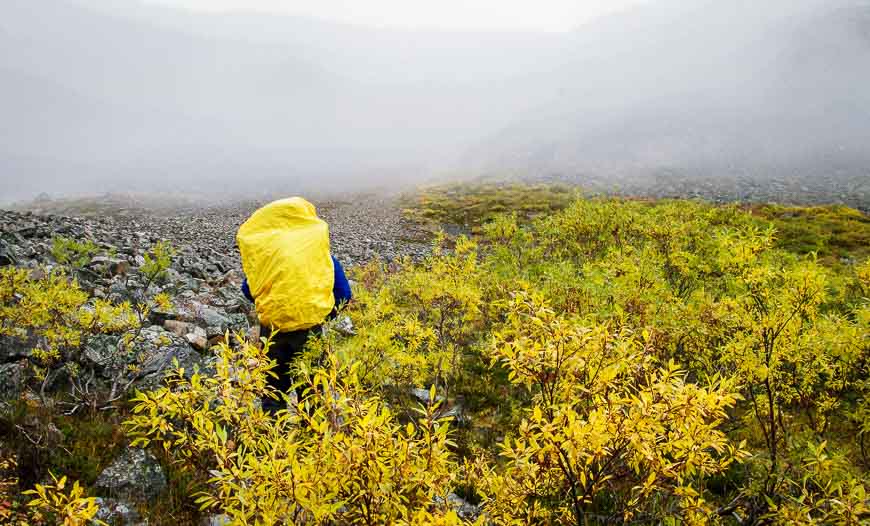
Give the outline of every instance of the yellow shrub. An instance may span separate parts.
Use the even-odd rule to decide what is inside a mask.
[[[32,490],[25,491],[24,494],[36,496],[27,504],[43,513],[49,518],[65,526],[76,526],[97,525],[108,526],[104,522],[94,518],[99,510],[94,497],[85,497],[83,489],[77,481],[67,490],[67,477],[58,478],[51,473],[53,484],[38,485]]]
[[[713,508],[703,499],[703,479],[721,472],[745,454],[730,444],[720,425],[737,399],[734,383],[714,378],[705,388],[685,381],[685,374],[672,363],[658,368],[642,342],[629,333],[613,334],[604,326],[586,327],[549,309],[540,299],[519,294],[507,304],[507,326],[494,337],[493,360],[505,364],[513,382],[524,385],[534,393],[533,405],[514,436],[508,436],[500,447],[505,467],[493,469],[482,481],[486,512],[499,524],[522,524],[533,522],[582,524],[596,517],[597,499],[606,494],[617,501],[626,521],[638,513],[657,522],[676,516],[713,515]],[[671,499],[680,505],[677,512],[666,504]]]
[[[433,506],[433,498],[447,494],[455,463],[449,451],[448,422],[435,419],[436,405],[420,408],[418,420],[402,425],[396,422],[393,413],[378,397],[365,393],[357,377],[357,365],[344,363],[328,348],[321,367],[314,368],[304,381],[309,393],[300,405],[279,413],[274,420],[259,408],[260,396],[276,396],[264,381],[274,363],[267,358],[265,350],[238,337],[240,344],[237,348],[221,343],[215,376],[205,378],[196,371],[188,380],[181,371],[171,378],[168,386],[153,392],[136,394],[134,416],[125,423],[137,446],[156,442],[189,467],[209,470],[211,477],[197,500],[203,507],[219,509],[239,524],[313,523],[382,524],[411,519],[415,513]]]

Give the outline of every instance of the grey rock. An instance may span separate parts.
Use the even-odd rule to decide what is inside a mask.
[[[154,457],[144,450],[136,448],[127,448],[112,464],[103,470],[97,479],[95,486],[97,490],[111,497],[124,499],[145,500],[154,498],[164,491],[168,485],[162,468]]]
[[[348,335],[352,335],[356,334],[351,318],[347,315],[341,315],[332,326],[339,334]],[[426,397],[428,400],[428,392]]]
[[[94,256],[88,264],[88,267],[95,267],[103,269],[111,275],[124,275],[130,270],[130,265],[128,261],[121,259],[104,256]]]
[[[23,338],[19,338],[3,335],[0,338],[0,363],[15,361],[20,359],[29,357],[32,353],[32,349],[36,346],[37,342],[36,337]]]
[[[95,502],[99,508],[95,518],[104,522],[112,526],[122,526],[143,525],[148,523],[143,522],[141,516],[132,504],[123,500],[112,499],[110,498],[96,497]]]
[[[470,503],[454,493],[449,493],[446,498],[446,506],[453,511],[462,519],[472,521],[476,520],[481,515],[481,508]],[[437,504],[445,505],[445,499],[441,497],[435,497],[434,501]]]
[[[233,330],[245,330],[249,325],[248,316],[247,318],[248,307],[242,312],[236,312],[228,315],[230,322],[230,328]],[[249,303],[245,302],[246,307],[251,305]]]
[[[200,291],[204,285],[204,280],[192,277],[186,277],[181,280],[181,285],[182,287],[194,292],[200,292]]]
[[[418,388],[411,388],[409,393],[422,403],[427,405],[430,401],[430,394],[428,389]],[[445,399],[443,397],[436,394],[435,401],[441,402]]]
[[[186,375],[192,374],[195,367],[201,364],[202,356],[192,348],[187,340],[165,330],[161,327],[151,326],[142,331],[139,339],[134,345],[134,353],[138,358],[140,365],[138,388],[146,390],[156,388],[160,383],[168,371],[174,368],[173,362],[177,362],[179,367],[184,368]]]
[[[114,376],[119,370],[123,370],[134,358],[127,352],[120,352],[118,346],[120,340],[120,336],[110,335],[97,335],[88,339],[82,351],[82,358],[85,363],[94,367],[106,378]]]
[[[214,307],[202,303],[203,295],[196,295],[191,291],[185,291],[177,297],[182,300],[176,304],[176,319],[192,323],[202,327],[217,327],[222,331],[231,325],[231,321],[227,314]]]
[[[471,420],[461,403],[457,403],[450,408],[442,412],[437,416],[440,418],[452,418],[453,423],[459,426],[470,426]]]
[[[198,309],[198,315],[207,327],[220,327],[222,330],[227,328],[231,323],[228,317],[214,309],[203,306]]]
[[[119,281],[114,281],[109,287],[109,297],[116,301],[123,301],[127,299],[129,295],[129,291],[123,282]]]
[[[192,323],[175,320],[167,320],[162,323],[164,329],[180,337],[183,337],[194,332],[198,329],[203,330]]]
[[[207,339],[211,339],[217,337],[222,337],[224,334],[224,330],[219,326],[208,326],[205,331],[205,335]]]
[[[17,260],[16,256],[11,247],[8,243],[1,239],[0,240],[0,266],[12,265],[16,263]]]
[[[19,362],[0,364],[0,399],[6,399],[17,398],[22,391],[28,376],[27,362],[23,360]]]
[[[166,278],[168,282],[178,286],[183,279],[183,275],[173,268],[169,268],[166,272]],[[144,258],[142,258],[143,263],[144,265]],[[137,256],[137,258],[141,258],[141,256]]]
[[[203,518],[201,522],[201,526],[227,526],[231,523],[231,519],[228,515],[224,514],[218,515],[210,515]]]

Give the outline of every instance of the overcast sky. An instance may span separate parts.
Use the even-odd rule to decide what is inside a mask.
[[[380,27],[431,28],[454,30],[513,30],[536,31],[565,31],[573,29],[591,19],[619,11],[646,0],[355,0],[143,0],[147,2],[192,9],[213,11],[246,10],[310,16],[355,24]]]

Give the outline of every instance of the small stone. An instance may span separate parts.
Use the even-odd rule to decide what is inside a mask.
[[[188,334],[193,333],[193,329],[197,327],[191,323],[175,320],[165,320],[163,324],[164,329],[175,334],[180,337],[184,337]]]
[[[125,275],[128,273],[130,266],[129,262],[125,260],[114,260],[110,262],[108,268],[110,275]]]
[[[209,340],[205,336],[194,334],[189,334],[185,337],[191,345],[196,349],[200,351],[206,351],[209,347]]]

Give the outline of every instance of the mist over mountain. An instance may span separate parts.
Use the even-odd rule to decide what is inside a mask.
[[[206,14],[146,5],[130,0],[7,0],[0,8],[0,170],[0,203],[47,191],[53,194],[148,190],[208,193],[283,190],[353,190],[420,180],[443,173],[532,175],[553,173],[637,176],[667,170],[702,176],[739,172],[763,178],[771,174],[870,176],[870,4],[859,0],[732,2],[661,0],[589,23],[568,34],[490,33],[372,29],[307,18],[261,14]]]
[[[760,177],[793,173],[808,176],[838,170],[870,176],[870,91],[859,88],[870,80],[870,5],[845,2],[771,2],[762,5],[746,2],[696,4],[694,8],[654,11],[654,4],[647,5],[648,17],[633,13],[574,34],[576,54],[549,81],[564,85],[563,94],[490,138],[465,157],[488,170],[590,172],[639,175],[662,169],[716,176],[726,171],[746,173]]]

